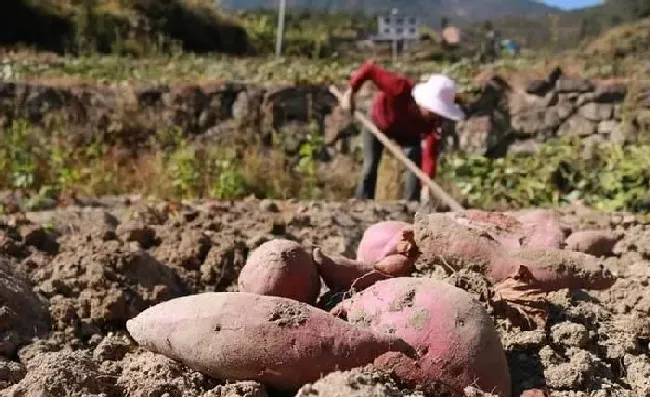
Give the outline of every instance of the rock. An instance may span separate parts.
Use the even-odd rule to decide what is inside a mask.
[[[592,92],[595,88],[593,84],[589,80],[581,79],[574,79],[560,78],[556,84],[556,91],[559,93],[583,93]]]
[[[545,117],[544,124],[546,128],[553,130],[557,129],[561,123],[563,119],[559,115],[557,107],[549,107],[546,112]]]
[[[573,104],[566,102],[560,102],[559,104],[554,107],[549,108],[549,112],[552,108],[554,110],[561,121],[564,121],[574,114],[575,110],[575,106]]]
[[[622,134],[621,123],[614,120],[603,120],[598,125],[598,133],[607,135],[616,134]]]
[[[613,112],[613,105],[609,104],[603,104],[591,102],[582,106],[579,110],[579,114],[589,120],[593,121],[597,121],[608,120],[612,118]]]
[[[594,134],[596,130],[596,125],[590,121],[583,117],[579,115],[575,115],[570,118],[560,126],[558,131],[558,135],[562,136],[567,135],[574,135],[584,137]]]
[[[600,103],[614,103],[621,102],[624,100],[627,93],[627,87],[625,84],[617,83],[613,83],[607,84],[600,85],[595,89],[594,96],[594,101]]]
[[[508,104],[510,112],[513,116],[513,117],[521,114],[532,113],[542,111],[547,107],[557,105],[559,98],[555,92],[548,92],[545,96],[541,97],[524,93],[518,92],[508,96]]]
[[[529,82],[525,90],[526,93],[535,95],[540,96],[544,96],[553,88],[553,84],[546,80],[534,80]]]
[[[527,112],[516,114],[512,119],[512,127],[520,133],[528,135],[534,135],[547,128],[546,121],[547,114],[546,109],[536,109]]]
[[[558,94],[558,103],[565,104],[569,104],[575,106],[577,103],[580,97],[580,93],[576,93],[570,92],[571,93],[566,93]]]
[[[615,104],[617,105],[614,105],[613,114],[614,119],[618,121],[620,121],[622,120],[623,112],[623,106],[619,104]]]

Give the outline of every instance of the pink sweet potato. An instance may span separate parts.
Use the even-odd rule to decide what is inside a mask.
[[[614,278],[595,257],[554,248],[515,247],[510,240],[495,236],[495,230],[492,226],[486,227],[461,214],[431,214],[425,215],[417,214],[415,222],[415,235],[422,262],[430,264],[443,263],[454,268],[475,267],[494,281],[501,281],[517,272],[519,265],[524,265],[532,273],[540,288],[546,291],[568,288],[605,289],[613,285]],[[499,228],[498,233],[504,230]]]
[[[418,357],[414,358],[398,353],[389,353],[376,358],[375,365],[382,369],[393,372],[412,387],[418,386],[427,390],[444,385],[461,395],[465,387],[475,385],[487,392],[493,391],[504,397],[509,397],[511,393],[510,375],[504,351],[492,320],[481,304],[465,291],[444,282],[431,279],[402,277],[379,281],[371,287],[341,303],[332,310],[333,314],[346,318],[348,322],[367,326],[372,330],[401,338],[415,348]]]
[[[532,248],[563,248],[565,235],[560,223],[559,216],[554,211],[537,209],[535,210],[528,210],[512,214],[497,212],[490,212],[478,210],[469,210],[453,214],[456,221],[472,228],[488,234],[505,248],[512,249],[525,247]]]
[[[283,239],[275,239],[261,245],[249,256],[238,278],[238,287],[240,291],[272,296],[283,297],[307,303],[314,303],[319,295],[321,283],[317,268],[313,262],[311,255],[296,242]]]
[[[372,225],[366,229],[357,248],[356,256],[356,260],[365,263],[374,263],[387,256],[397,253],[397,244],[402,238],[401,232],[405,229],[412,229],[412,225],[406,222],[394,221],[385,221]]]
[[[608,231],[588,230],[586,231],[578,231],[571,234],[566,241],[566,249],[596,256],[609,256],[613,254],[614,247],[618,241],[618,237],[613,233]]]
[[[385,257],[375,264],[370,264],[351,259],[338,255],[327,255],[319,248],[315,248],[313,252],[313,259],[326,286],[331,290],[337,292],[347,291],[353,289],[356,291],[360,291],[374,284],[376,281],[392,277],[409,276],[414,267],[414,260],[402,254],[396,254]]]
[[[614,276],[606,269],[598,258],[586,254],[557,249],[545,249],[524,248],[512,251],[494,257],[486,274],[489,278],[500,281],[516,273],[521,265],[526,267],[533,276],[535,286],[541,290],[547,292],[565,288],[572,289],[590,289],[599,290],[606,289],[612,286],[615,280]]]
[[[565,241],[565,233],[561,224],[559,216],[555,211],[539,209],[520,211],[514,217],[520,222],[522,231],[525,236],[524,247],[535,248],[563,248]]]
[[[150,351],[170,357],[194,370],[222,380],[254,380],[280,390],[296,390],[304,384],[313,382],[330,372],[350,369],[371,363],[378,356],[390,351],[400,351],[408,355],[414,354],[412,348],[397,337],[385,334],[379,334],[339,319],[327,312],[303,303],[284,298],[240,292],[215,292],[177,298],[149,308],[127,322],[127,330],[137,343]]]
[[[419,251],[415,243],[414,232],[411,227],[405,227],[394,235],[390,242],[391,249],[383,251],[374,262],[349,259],[339,255],[326,255],[318,248],[314,250],[312,257],[325,284],[333,291],[345,291],[353,287],[358,291],[371,285],[376,281],[390,277],[400,277],[410,275],[414,268],[415,263],[419,255]]]

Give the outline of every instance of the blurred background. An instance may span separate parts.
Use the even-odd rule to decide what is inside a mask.
[[[343,88],[353,71],[369,58],[414,79],[425,79],[430,73],[445,72],[457,80],[468,120],[445,127],[445,144],[437,181],[466,206],[499,209],[580,203],[600,209],[647,212],[650,207],[650,80],[650,0],[577,1],[485,0],[102,0],[13,0],[0,3],[0,208],[4,213],[55,207],[103,196],[132,194],[176,200],[196,198],[241,199],[246,197],[344,200],[352,197],[359,175],[361,161],[358,123],[342,112],[327,87],[331,83]],[[404,166],[387,154],[380,169],[379,200],[401,198],[401,185],[396,181]],[[360,108],[367,111],[375,89],[368,83],[360,94]]]

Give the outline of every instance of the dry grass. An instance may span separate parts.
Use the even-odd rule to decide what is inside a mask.
[[[608,55],[617,52],[629,53],[640,52],[648,53],[648,43],[650,43],[650,17],[637,22],[623,25],[609,30],[599,37],[589,43],[584,50],[585,54],[592,55]]]
[[[386,151],[385,152],[381,161],[378,173],[377,188],[376,196],[377,200],[397,200],[401,199],[404,191],[403,180],[403,174],[405,167],[399,160]]]

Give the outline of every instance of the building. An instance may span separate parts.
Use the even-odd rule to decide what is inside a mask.
[[[402,41],[406,42],[419,40],[419,35],[420,21],[418,17],[414,16],[401,15],[397,10],[394,10],[388,15],[378,17],[377,22],[378,29],[377,34],[374,38],[375,41]]]

